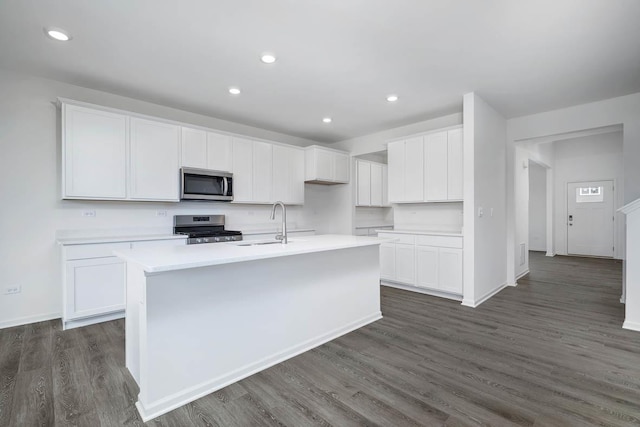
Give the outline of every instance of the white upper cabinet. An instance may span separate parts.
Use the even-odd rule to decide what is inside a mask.
[[[424,175],[423,160],[424,146],[422,137],[407,139],[405,143],[404,176],[405,186],[405,201],[410,202],[416,202],[423,201],[424,188],[423,183]]]
[[[364,161],[356,160],[357,178],[357,206],[371,206],[371,163]]]
[[[463,200],[463,175],[464,171],[463,162],[463,134],[462,129],[455,129],[448,131],[448,160],[447,164],[448,168],[448,175],[447,177],[448,187],[447,200]]]
[[[234,137],[232,150],[233,166],[233,187],[235,203],[246,203],[265,204],[274,202],[274,151],[275,144]],[[283,172],[287,177],[295,176],[295,173]],[[283,171],[279,171],[276,180],[280,179]],[[296,190],[292,187],[292,192]]]
[[[130,162],[130,179],[131,199],[166,201],[179,201],[179,158],[180,128],[176,125],[133,117],[131,119]]]
[[[234,202],[253,202],[253,141],[242,138],[235,138],[234,136],[233,141],[232,156],[233,160],[232,164],[233,178],[233,192]]]
[[[207,132],[207,168],[213,170],[231,172],[232,170],[232,136],[211,132]]]
[[[448,153],[447,132],[441,132],[432,134],[426,135],[424,139],[424,178],[425,182],[424,187],[424,201],[447,201],[447,159]]]
[[[272,156],[272,149],[273,145],[265,142],[253,141],[253,194],[252,201],[258,203],[273,203],[272,192],[272,173],[273,169]]]
[[[389,202],[394,203],[399,203],[405,201],[404,169],[405,147],[404,141],[397,141],[388,144],[387,150],[388,160],[388,194]]]
[[[356,160],[356,175],[357,181],[356,206],[374,206],[379,207],[388,205],[387,188],[387,166],[379,163],[362,160]]]
[[[67,199],[126,200],[179,202],[179,168],[185,166],[233,173],[234,202],[262,204],[281,200],[287,204],[304,204],[305,160],[305,149],[230,135],[120,111],[69,100],[59,99],[62,109],[62,197]],[[332,183],[348,182],[350,174],[350,156],[335,150],[321,149],[317,152],[318,166],[313,168]]]
[[[181,145],[181,166],[198,168],[229,172],[232,170],[232,147],[231,136],[187,127],[181,127],[181,134],[182,138]]]
[[[431,133],[426,135],[409,138],[403,141],[396,141],[388,144],[389,182],[388,187],[390,203],[404,203],[458,201],[463,200],[463,151],[462,128],[457,128],[452,130]]]
[[[423,201],[424,195],[424,168],[423,164],[424,148],[422,136],[402,141],[393,142],[388,145],[389,191],[389,201],[393,203],[419,202]]]
[[[304,150],[293,147],[289,147],[278,145],[273,145],[273,201],[281,201],[286,204],[304,204]]]
[[[185,127],[181,127],[181,166],[206,169],[208,167],[207,162],[207,131]]]
[[[128,117],[124,115],[67,104],[63,104],[62,111],[63,120],[62,124],[63,132],[63,167],[62,180],[63,198],[104,199],[125,199],[127,194],[126,172],[127,160]]]
[[[305,149],[305,182],[324,184],[333,184],[348,183],[350,178],[350,156],[346,153],[318,146],[310,146]]]
[[[389,186],[388,183],[388,166],[386,165],[382,165],[382,206],[390,206],[388,191]]]

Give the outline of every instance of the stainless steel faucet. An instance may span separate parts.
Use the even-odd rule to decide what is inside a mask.
[[[275,236],[276,240],[281,240],[283,244],[287,244],[288,242],[286,223],[286,207],[284,203],[280,201],[276,201],[272,208],[271,219],[273,220],[275,219],[276,207],[279,205],[282,209],[282,233]]]

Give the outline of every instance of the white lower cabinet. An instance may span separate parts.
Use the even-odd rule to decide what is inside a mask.
[[[385,243],[381,245],[380,254],[381,278],[384,284],[455,299],[460,299],[463,291],[462,270],[462,237],[457,236],[397,234],[380,232],[378,237],[391,238],[397,240],[393,243]]]
[[[88,259],[68,261],[66,267],[67,282],[68,288],[66,303],[67,309],[65,319],[74,319],[125,310],[125,263],[116,257],[107,257],[105,258]]]
[[[396,250],[395,252],[396,244],[394,243],[384,243],[380,245],[380,275],[382,279],[395,280],[396,274]]]
[[[113,251],[132,248],[147,248],[174,245],[185,245],[185,239],[165,239],[161,240],[128,241],[113,243],[100,243],[63,245],[63,312],[62,321],[64,330],[124,317],[126,272],[125,263],[113,255]]]

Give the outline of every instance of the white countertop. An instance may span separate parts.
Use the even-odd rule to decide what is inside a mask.
[[[68,245],[96,244],[103,243],[125,242],[138,241],[163,240],[176,239],[186,239],[188,236],[169,234],[135,234],[133,235],[122,235],[104,236],[98,235],[94,236],[72,237],[57,237],[57,243],[63,246]]]
[[[345,235],[315,235],[289,239],[288,245],[278,244],[247,246],[239,246],[250,242],[235,242],[212,244],[171,246],[155,248],[118,250],[113,253],[126,261],[138,264],[148,273],[155,273],[209,266],[250,261],[255,260],[286,256],[367,246],[378,245],[389,240],[381,238]]]
[[[444,236],[459,237],[463,237],[462,232],[458,231],[446,231],[436,230],[432,231],[426,230],[411,230],[395,229],[393,230],[375,230],[384,233],[402,234],[423,235]]]
[[[247,230],[242,230],[243,235],[271,234],[278,234],[281,230],[277,228],[273,228],[269,229]],[[315,229],[307,228],[291,228],[287,227],[287,233],[306,232],[315,232]]]

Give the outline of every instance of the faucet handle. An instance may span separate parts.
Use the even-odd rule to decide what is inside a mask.
[[[277,234],[275,237],[275,239],[280,241],[284,240],[284,236],[281,234]]]

